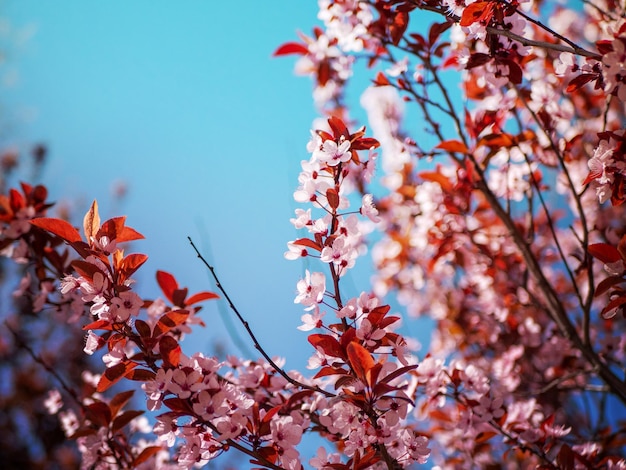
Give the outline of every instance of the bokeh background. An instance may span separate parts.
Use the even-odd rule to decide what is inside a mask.
[[[303,369],[312,351],[306,340],[307,333],[297,330],[303,310],[293,303],[297,283],[306,268],[305,262],[289,262],[282,257],[288,241],[299,236],[289,221],[297,204],[292,200],[302,159],[309,159],[305,147],[312,121],[318,116],[311,99],[312,81],[294,76],[292,57],[272,58],[273,51],[283,42],[297,39],[298,29],[308,34],[317,22],[317,1],[227,2],[192,0],[178,3],[150,0],[121,1],[69,0],[46,2],[34,0],[3,0],[1,29],[5,59],[2,69],[2,138],[21,150],[41,141],[49,150],[46,164],[38,179],[49,187],[53,200],[68,203],[78,225],[92,200],[97,198],[103,218],[127,214],[128,224],[145,235],[147,240],[134,243],[131,250],[149,254],[149,260],[138,276],[138,291],[145,297],[160,295],[153,275],[157,269],[167,270],[192,291],[214,290],[207,271],[196,257],[186,238],[190,236],[216,268],[223,284],[269,354],[287,358],[286,369]],[[224,303],[207,303],[202,315],[207,325],[182,343],[185,351],[259,357]],[[343,281],[344,297],[369,289],[370,265],[365,257]],[[405,324],[404,333],[426,342],[427,332]],[[359,95],[350,98],[358,109]]]

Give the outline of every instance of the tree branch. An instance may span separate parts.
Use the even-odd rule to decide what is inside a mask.
[[[321,393],[327,397],[335,397],[336,395],[317,386],[313,386],[305,384],[291,377],[280,367],[274,362],[262,347],[256,338],[248,323],[242,316],[221,284],[213,266],[209,264],[205,258],[201,254],[190,237],[188,239],[197,256],[210,271],[217,287],[224,296],[230,307],[246,330],[253,342],[254,346],[275,371],[293,385],[299,388]]]

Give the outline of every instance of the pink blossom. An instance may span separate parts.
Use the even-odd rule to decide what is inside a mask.
[[[145,382],[141,385],[146,394],[148,399],[148,408],[151,412],[160,408],[164,396],[172,379],[173,369],[159,369],[156,374],[155,378],[151,381]]]
[[[158,439],[166,443],[168,447],[172,447],[176,440],[177,433],[178,427],[175,421],[176,417],[170,414],[167,413],[157,416],[156,421],[153,430],[156,435]]]
[[[219,416],[226,415],[230,410],[224,391],[219,391],[216,393],[211,393],[206,390],[202,390],[197,396],[197,401],[193,405],[194,412],[207,421]]]
[[[472,391],[477,393],[478,395],[482,395],[488,392],[489,386],[488,379],[482,371],[472,364],[468,365],[468,366],[461,370],[461,375],[463,379],[464,384],[468,391]]]
[[[297,285],[298,294],[294,300],[294,303],[299,303],[305,306],[309,310],[313,309],[315,305],[322,302],[326,290],[325,275],[321,272],[316,272],[310,273],[307,269],[305,272],[305,278],[300,280]]]
[[[316,454],[313,458],[309,460],[309,464],[314,468],[320,470],[325,470],[329,464],[338,463],[340,462],[340,454],[334,453],[328,454],[326,448],[323,447],[319,447]]]
[[[29,288],[31,283],[31,276],[29,272],[27,272],[21,279],[18,288],[11,293],[14,298],[18,298],[24,295],[25,295]]]
[[[60,392],[56,389],[52,389],[48,391],[47,397],[44,401],[44,405],[49,414],[53,415],[58,413],[60,409],[61,409],[63,405],[63,401]]]
[[[290,221],[296,229],[300,229],[312,224],[311,217],[311,209],[305,210],[299,208],[295,210],[296,218],[292,218]]]
[[[220,416],[212,421],[215,425],[219,434],[216,438],[222,441],[228,439],[234,439],[240,436],[246,430],[246,426],[248,423],[246,416],[241,413],[234,413],[227,416]]]
[[[59,417],[62,429],[67,437],[73,436],[75,432],[79,429],[80,423],[74,411],[70,409],[59,412]]]
[[[323,248],[320,257],[323,262],[335,264],[340,269],[340,273],[343,274],[345,270],[354,266],[356,255],[356,253],[353,247],[347,243],[345,237],[338,237],[333,241],[332,246],[327,246]]]
[[[318,348],[316,348],[312,356],[308,359],[307,368],[312,370],[317,369],[324,366],[328,364],[328,360],[326,356],[322,350]]]
[[[80,288],[81,284],[78,279],[70,275],[67,275],[61,280],[60,285],[60,290],[62,294],[66,294],[74,290]]]
[[[98,349],[104,345],[104,340],[99,336],[94,333],[93,330],[89,330],[88,334],[85,341],[85,346],[83,350],[86,354],[91,355]]]
[[[428,447],[429,442],[427,437],[416,434],[404,428],[401,432],[401,438],[410,456],[418,463],[426,463],[428,458],[430,455],[430,450]]]
[[[626,101],[626,38],[622,37],[615,37],[612,42],[612,46],[613,50],[605,55],[602,59],[603,67],[603,73],[605,80],[605,92],[610,93],[617,92],[617,96],[622,102]]]
[[[281,416],[270,421],[270,428],[273,442],[281,448],[284,449],[288,449],[297,445],[301,439],[303,430],[301,426],[294,423],[292,416]]]
[[[360,210],[361,214],[369,218],[374,223],[380,222],[381,218],[378,215],[378,211],[375,206],[373,202],[373,196],[370,194],[365,194],[362,198],[362,204]]]
[[[297,327],[300,331],[309,331],[316,328],[322,328],[323,324],[322,319],[325,315],[325,311],[320,313],[319,309],[315,309],[312,315],[308,313],[303,315],[302,315],[301,319],[303,323],[302,325]]]
[[[366,318],[361,321],[361,322],[356,332],[356,336],[366,344],[364,345],[371,347],[375,346],[377,341],[381,340],[386,334],[385,330],[381,329],[374,329],[369,320]]]
[[[376,440],[376,436],[368,435],[366,426],[359,427],[353,428],[348,436],[347,440],[344,441],[345,444],[344,453],[349,456],[353,456],[356,451],[362,451],[369,448]]]
[[[399,398],[391,397],[383,397],[376,403],[376,407],[380,410],[383,411],[386,422],[390,426],[394,426],[398,424],[400,420],[404,420],[407,416],[410,399],[406,394],[399,392]]]
[[[284,257],[288,260],[293,260],[297,259],[301,257],[306,257],[308,254],[308,250],[302,245],[296,244],[290,241],[287,246],[288,246],[288,251],[284,253]]]
[[[483,422],[488,422],[494,419],[497,419],[503,416],[505,411],[503,408],[503,399],[500,397],[492,398],[486,395],[479,398],[479,404],[473,408],[475,415]]]
[[[110,315],[112,319],[117,322],[123,322],[127,321],[129,317],[138,315],[140,309],[143,305],[143,300],[135,293],[131,291],[121,292],[118,296],[111,299]]]
[[[340,140],[339,143],[332,140],[326,140],[319,148],[314,151],[312,158],[320,162],[328,164],[329,166],[333,166],[350,161],[352,157],[350,150],[350,141],[346,140]]]

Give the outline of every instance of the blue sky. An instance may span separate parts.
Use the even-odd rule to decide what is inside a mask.
[[[53,200],[72,202],[78,222],[93,199],[98,199],[103,217],[127,215],[129,224],[147,237],[131,247],[150,256],[139,277],[139,292],[146,296],[158,296],[153,274],[158,268],[171,272],[193,291],[209,289],[208,273],[195,256],[186,238],[189,234],[214,263],[225,286],[269,353],[288,357],[287,368],[302,368],[312,351],[303,332],[297,330],[303,310],[293,303],[296,283],[303,273],[304,264],[283,260],[286,243],[298,235],[289,222],[296,205],[292,198],[302,159],[309,159],[305,149],[312,120],[317,116],[311,100],[312,81],[293,76],[294,58],[271,58],[272,52],[283,42],[296,39],[297,29],[308,33],[316,22],[317,1],[242,2],[234,11],[232,2],[189,1],[176,3],[150,0],[119,1],[65,0],[57,3],[32,0],[7,0],[2,4],[13,29],[33,32],[31,38],[8,49],[8,67],[18,72],[15,85],[4,89],[3,103],[11,111],[10,140],[22,149],[34,142],[44,142],[51,152],[41,181],[49,186]],[[239,354],[226,333],[216,305],[207,304],[203,316],[208,326],[183,343],[186,351],[213,352],[217,341],[230,354]],[[352,276],[343,282],[349,296],[369,289],[368,261],[364,259]],[[127,182],[130,192],[120,205],[111,199],[111,186],[121,180]]]

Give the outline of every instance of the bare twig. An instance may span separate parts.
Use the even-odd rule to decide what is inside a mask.
[[[601,60],[602,56],[595,52],[589,51],[582,47],[577,45],[571,41],[547,27],[540,22],[518,11],[518,13],[530,22],[541,28],[558,39],[567,43],[567,45],[529,39],[514,33],[510,30],[502,29],[491,26],[486,27],[487,32],[494,35],[503,36],[516,41],[525,46],[530,46],[562,52],[566,52],[585,57]],[[461,17],[448,12],[445,8],[426,5],[419,1],[415,0],[413,2],[418,8],[436,13],[446,17],[456,23],[460,23]]]
[[[224,296],[230,307],[246,330],[253,342],[254,346],[275,371],[293,385],[299,388],[321,393],[327,397],[334,397],[336,395],[317,386],[313,386],[302,383],[288,375],[284,370],[275,363],[262,347],[256,338],[248,323],[243,317],[235,306],[228,294],[220,282],[215,270],[201,254],[190,237],[188,239],[197,256],[210,271],[217,287]]]
[[[26,351],[36,363],[40,364],[49,374],[57,380],[61,387],[82,409],[86,409],[80,398],[74,389],[73,389],[66,383],[64,378],[52,367],[46,363],[42,357],[38,355],[22,337],[20,333],[15,330],[6,320],[4,323],[6,328],[11,332],[18,346]]]

